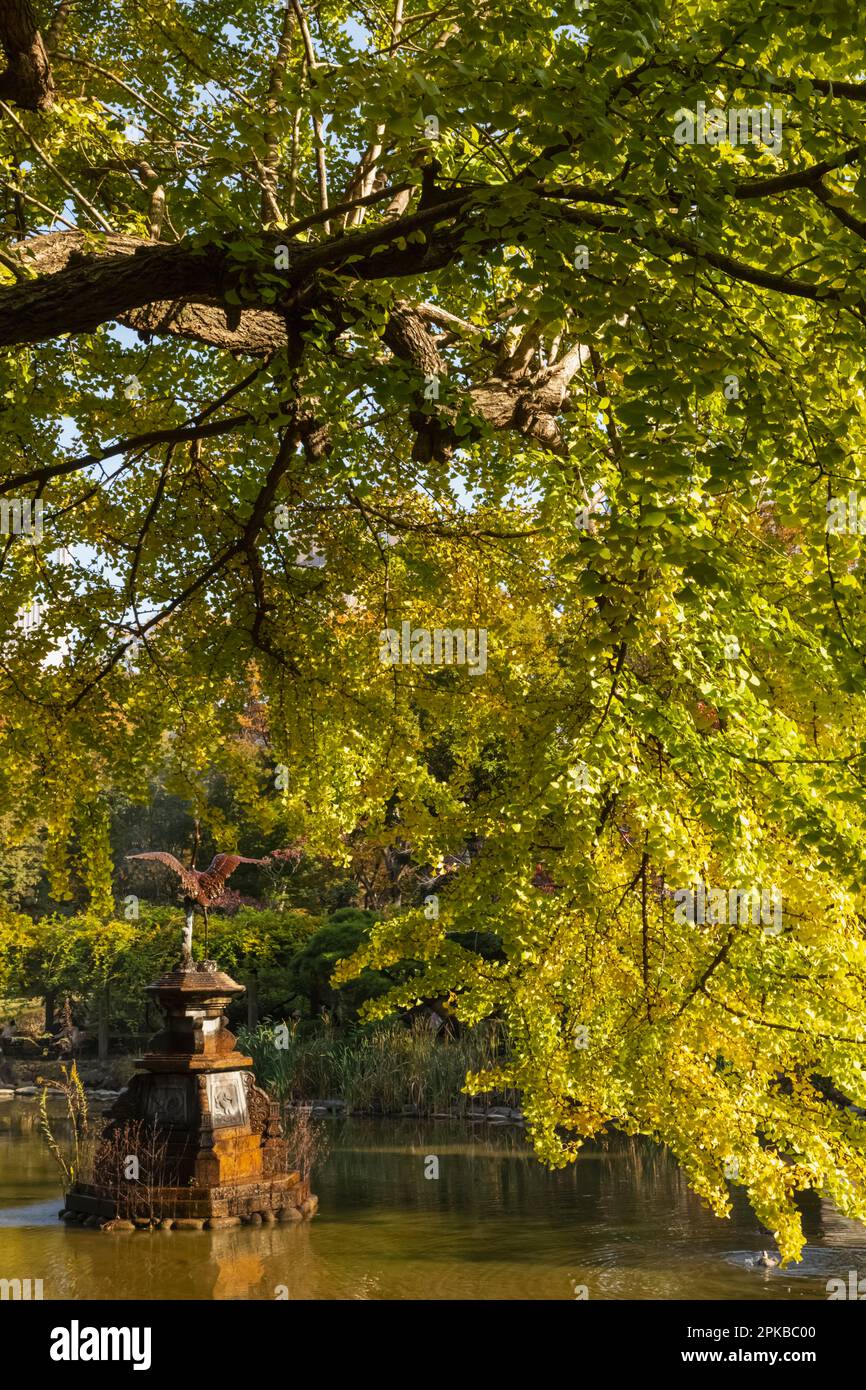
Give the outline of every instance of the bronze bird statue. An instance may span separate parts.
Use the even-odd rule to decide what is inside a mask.
[[[218,902],[222,895],[227,880],[240,864],[268,865],[271,860],[250,858],[232,853],[220,853],[215,855],[209,866],[203,870],[185,866],[173,854],[166,852],[145,852],[125,856],[130,860],[148,860],[160,862],[172,870],[178,877],[184,893],[184,905],[186,916],[186,923],[183,934],[182,959],[182,968],[193,968],[192,943],[193,919],[195,907],[199,907],[203,915],[205,924],[205,953],[208,945],[208,910]]]

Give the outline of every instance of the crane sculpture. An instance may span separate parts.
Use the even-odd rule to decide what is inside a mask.
[[[232,853],[216,854],[207,869],[201,870],[183,865],[175,856],[167,852],[145,852],[126,856],[130,860],[149,860],[161,863],[170,868],[179,879],[184,893],[184,906],[186,918],[182,941],[182,969],[194,969],[192,942],[194,911],[197,906],[201,910],[205,924],[205,954],[208,948],[208,910],[221,899],[227,880],[240,864],[268,865],[271,860],[250,858]]]

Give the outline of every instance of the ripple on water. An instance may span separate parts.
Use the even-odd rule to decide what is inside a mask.
[[[816,1279],[845,1275],[851,1269],[857,1269],[858,1264],[866,1269],[866,1250],[862,1247],[834,1244],[825,1246],[808,1245],[804,1248],[799,1262],[792,1262],[784,1268],[778,1267],[770,1268],[748,1263],[756,1261],[765,1248],[727,1252],[724,1256],[725,1262],[745,1270],[750,1274],[775,1278]],[[776,1251],[768,1251],[772,1257]]]
[[[0,1277],[43,1277],[48,1298],[276,1299],[284,1287],[291,1301],[325,1299],[506,1299],[573,1300],[585,1286],[590,1300],[751,1299],[827,1299],[826,1279],[866,1267],[866,1232],[823,1206],[812,1211],[803,1261],[782,1271],[745,1265],[772,1242],[743,1202],[724,1223],[702,1209],[667,1154],[634,1144],[597,1149],[575,1168],[552,1174],[536,1163],[522,1139],[505,1131],[485,1133],[483,1143],[468,1140],[466,1127],[439,1122],[342,1120],[328,1123],[332,1153],[314,1177],[321,1213],[313,1222],[209,1232],[104,1235],[58,1222],[57,1170],[40,1137],[33,1112],[17,1105],[0,1116]],[[425,1155],[439,1156],[439,1180],[425,1178]]]

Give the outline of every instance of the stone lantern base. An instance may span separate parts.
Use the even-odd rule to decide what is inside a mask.
[[[297,1171],[290,1171],[277,1103],[255,1084],[251,1060],[237,1051],[222,1010],[244,990],[210,962],[177,969],[148,986],[166,1016],[166,1029],[152,1038],[147,1053],[135,1064],[140,1068],[110,1110],[96,1160],[94,1181],[76,1183],[67,1195],[63,1219],[95,1225],[150,1225],[215,1228],[250,1221],[296,1220],[314,1213],[317,1203]]]

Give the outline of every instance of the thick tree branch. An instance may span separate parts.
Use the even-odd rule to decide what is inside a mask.
[[[329,205],[328,182],[323,122],[316,109],[312,109],[311,114],[316,154],[316,161],[320,208],[323,212],[327,211]],[[308,74],[311,85],[317,81],[316,74],[319,65],[316,56],[306,16],[299,0],[290,0],[291,5],[302,37]],[[326,233],[330,233],[330,222],[326,220],[324,226]]]
[[[167,246],[114,235],[103,243],[109,255],[82,255],[78,249],[81,233],[59,233],[21,245],[21,263],[44,270],[51,259],[61,266],[35,280],[0,291],[0,344],[37,342],[66,333],[87,333],[131,310],[153,302],[155,288],[168,299],[198,296],[212,300],[221,299],[224,279],[223,258],[213,249],[205,251],[178,244]],[[61,243],[59,237],[72,239]]]
[[[282,25],[271,70],[265,107],[264,135],[266,152],[261,164],[262,200],[261,214],[263,223],[283,221],[278,198],[280,158],[280,143],[276,128],[290,52],[293,13],[288,2],[283,12]]]
[[[289,339],[285,320],[280,314],[267,310],[241,310],[239,317],[221,304],[185,299],[155,301],[118,316],[122,323],[144,334],[165,333],[194,340],[222,349],[257,356],[268,356],[287,346]]]
[[[158,306],[137,321],[148,332],[162,328],[242,351],[247,338],[254,352],[270,352],[283,341],[274,317],[281,314],[290,329],[300,330],[305,315],[328,296],[318,280],[322,271],[347,272],[358,279],[387,280],[429,272],[454,262],[460,256],[463,231],[477,223],[476,188],[461,189],[388,224],[315,243],[292,242],[283,296],[277,304],[256,301],[255,281],[247,261],[235,268],[230,254],[218,246],[161,245],[109,233],[94,248],[77,232],[50,234],[13,248],[23,265],[41,273],[37,279],[0,290],[0,345],[39,341],[67,333],[91,332],[99,325],[152,305]],[[838,301],[839,293],[831,286],[765,270],[662,228],[652,234],[669,247],[721,271],[733,279],[784,294],[820,301]],[[588,210],[549,205],[551,214],[600,233],[638,240],[626,221],[611,221]],[[258,248],[261,257],[272,261],[279,234],[262,233]],[[490,230],[489,244],[505,242],[514,232],[508,225]],[[244,276],[244,305],[228,302],[242,272]],[[197,333],[194,306],[205,305]],[[416,334],[415,354],[429,352]],[[272,294],[273,276],[268,275],[262,286]],[[257,314],[239,331],[248,310]],[[230,309],[223,319],[221,305]]]
[[[37,25],[30,0],[0,0],[0,42],[7,59],[7,66],[0,78],[0,98],[25,110],[46,111],[53,107],[54,87],[48,54]]]
[[[494,373],[466,392],[474,414],[488,426],[498,430],[511,429],[553,452],[563,452],[564,445],[556,418],[566,401],[569,384],[582,362],[588,358],[590,349],[576,343],[554,365],[531,370],[530,364],[538,341],[532,333],[522,338],[513,355],[502,360]],[[397,357],[412,364],[423,378],[445,380],[449,371],[421,312],[401,300],[394,308],[382,339]],[[457,442],[453,421],[453,409],[431,410],[420,396],[416,409],[410,413],[410,421],[417,434],[412,457],[421,462],[447,457]],[[535,343],[531,353],[528,347],[529,338]]]

